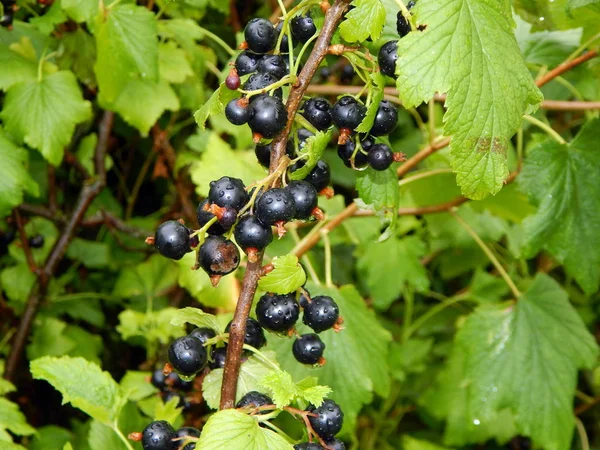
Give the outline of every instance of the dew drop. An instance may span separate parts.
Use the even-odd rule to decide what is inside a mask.
[[[480,420],[476,419],[474,419],[473,422],[474,425],[480,425]]]

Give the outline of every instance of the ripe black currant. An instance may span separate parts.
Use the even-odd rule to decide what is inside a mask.
[[[188,381],[181,379],[177,372],[172,372],[167,376],[165,381],[165,385],[171,388],[184,391],[188,391],[192,389],[193,385],[193,381]]]
[[[8,28],[12,26],[14,19],[14,17],[12,13],[6,13],[0,17],[0,26]]]
[[[38,235],[33,236],[28,239],[28,243],[31,248],[41,248],[44,246],[44,242],[45,242],[44,238],[42,235],[38,234]]]
[[[269,405],[273,405],[273,400],[266,395],[256,391],[250,391],[243,396],[236,405],[236,408],[245,408],[247,407],[258,408]],[[267,412],[267,411],[261,413],[263,414]]]
[[[168,352],[168,358],[170,363],[179,374],[186,376],[193,376],[204,368],[207,362],[207,354],[206,350],[198,339],[189,336],[185,336],[175,340],[170,346]]]
[[[141,443],[144,450],[173,450],[177,448],[177,443],[172,441],[176,436],[176,432],[168,422],[162,420],[160,421],[153,421],[143,430]]]
[[[261,144],[256,145],[255,150],[255,154],[259,163],[264,167],[268,168],[270,164],[271,153],[272,149],[272,143],[263,145]],[[286,153],[289,158],[294,158],[295,154],[294,144],[293,140],[289,139],[286,145]]]
[[[306,43],[317,31],[317,29],[311,16],[308,14],[305,16],[300,16],[294,17],[291,21],[291,29],[294,39],[302,43]]]
[[[239,76],[250,74],[257,71],[259,62],[262,58],[262,55],[259,55],[246,50],[240,53],[236,59],[235,64],[235,68]]]
[[[266,293],[260,299],[256,306],[256,313],[257,319],[261,326],[266,329],[272,331],[282,333],[288,332],[295,324],[299,317],[299,313],[300,309],[298,304],[295,299],[295,294],[287,294],[283,295]]]
[[[287,74],[285,60],[282,56],[278,55],[265,55],[259,62],[258,67],[258,71],[262,73],[267,73],[273,76],[278,80]]]
[[[273,138],[282,131],[286,124],[288,118],[287,109],[279,98],[264,95],[257,98],[250,103],[251,116],[248,122],[251,130],[256,133],[265,138]]]
[[[215,217],[213,213],[208,210],[209,206],[208,199],[204,199],[199,205],[197,209],[197,219],[200,227],[202,227]],[[219,222],[215,222],[207,230],[208,234],[215,235],[221,235],[225,233],[225,232],[229,230],[224,228]]]
[[[350,84],[352,81],[355,75],[355,71],[352,65],[351,64],[347,64],[342,67],[342,68],[340,76],[340,81],[344,84]]]
[[[244,184],[240,179],[224,176],[218,180],[210,182],[210,187],[208,197],[209,203],[213,203],[221,207],[229,206],[238,211],[248,202],[249,197]]]
[[[151,384],[155,387],[160,390],[162,390],[166,388],[166,379],[167,377],[163,374],[163,370],[161,369],[157,369],[152,373],[151,380]]]
[[[360,103],[352,96],[342,96],[333,106],[331,114],[333,123],[340,129],[354,130],[362,121],[364,119],[366,112],[366,107]]]
[[[387,145],[383,144],[376,144],[370,149],[368,156],[368,160],[369,164],[374,170],[381,171],[385,170],[390,167],[390,166],[394,160],[393,152]]]
[[[226,105],[225,112],[226,117],[231,124],[238,125],[242,125],[248,122],[250,114],[249,113],[249,109],[247,105],[247,99],[233,99]]]
[[[387,135],[395,129],[398,119],[398,113],[396,108],[389,100],[384,100],[380,102],[370,133],[374,136],[380,136]]]
[[[319,193],[329,185],[331,181],[331,172],[328,164],[323,160],[319,160],[313,170],[303,179],[313,185]]]
[[[302,289],[298,298],[298,302],[301,308],[303,308],[304,309],[310,302],[310,298],[311,300],[310,294],[306,289]]]
[[[279,51],[284,54],[290,53],[289,52],[289,44],[288,35],[284,34],[279,47]],[[283,26],[284,21],[280,21],[276,27],[276,39],[279,39],[279,35],[281,34]]]
[[[232,272],[238,267],[240,260],[240,254],[236,245],[231,241],[221,236],[209,236],[202,245],[199,250],[198,261],[200,265],[207,273],[211,279],[211,282],[216,286],[221,277]]]
[[[189,332],[189,336],[198,339],[204,346],[208,340],[215,337],[217,333],[213,329],[206,327],[195,328],[190,334]]]
[[[396,21],[398,36],[402,37],[406,36],[411,30],[410,24],[404,16],[402,12],[403,11],[399,11],[397,15],[397,23]],[[415,5],[415,1],[411,1],[406,5],[408,10],[409,10]]]
[[[342,428],[344,414],[339,406],[333,400],[325,399],[320,407],[316,408],[312,405],[306,410],[317,414],[317,417],[309,416],[309,421],[315,432],[323,439],[328,440],[333,438]]]
[[[260,18],[254,18],[248,22],[244,32],[245,40],[250,50],[256,53],[266,53],[274,49],[276,42],[276,31],[270,21]]]
[[[256,216],[263,224],[268,226],[280,223],[284,223],[294,218],[295,214],[295,209],[294,200],[290,193],[286,190],[281,188],[274,188],[265,192],[255,204],[255,212]]]
[[[395,79],[397,74],[395,72],[396,68],[396,64],[398,57],[397,51],[398,47],[398,40],[392,40],[383,45],[380,49],[378,55],[378,62],[380,69],[383,74]]]
[[[183,407],[185,403],[185,399],[182,393],[171,391],[166,391],[161,394],[161,396],[163,403],[167,403],[173,399],[174,398],[178,399],[177,400],[177,407]]]
[[[300,128],[297,130],[297,134],[300,148],[302,148],[306,140],[314,135],[313,133],[305,128]]]
[[[273,236],[272,230],[269,225],[265,225],[261,222],[253,215],[248,215],[241,218],[234,230],[234,236],[237,243],[243,250],[247,254],[255,253],[255,254],[263,250],[272,242]]]
[[[298,338],[295,341],[292,348],[293,354],[297,361],[303,364],[312,365],[318,364],[321,360],[325,349],[325,345],[316,333],[303,334]]]
[[[314,186],[306,181],[291,181],[285,188],[291,195],[294,201],[296,211],[294,218],[302,220],[306,220],[312,216],[318,203],[318,194]]]
[[[266,344],[266,340],[263,329],[260,325],[256,320],[252,318],[248,318],[246,324],[246,331],[244,341],[244,343],[258,349],[262,347]],[[230,332],[231,322],[226,326],[226,332]]]
[[[329,329],[335,325],[339,317],[339,307],[331,297],[327,296],[314,296],[309,304],[304,308],[303,323],[311,328],[318,333]]]
[[[229,206],[221,207],[214,205],[210,208],[219,210],[215,211],[218,218],[218,221],[221,226],[226,229],[230,229],[236,222],[238,213],[237,210]]]
[[[188,228],[184,225],[177,221],[172,220],[163,223],[157,228],[154,239],[154,244],[157,250],[165,257],[176,260],[180,260],[186,253],[190,251],[190,240]]]
[[[211,352],[211,359],[209,362],[209,368],[212,370],[220,368],[224,368],[225,364],[227,351],[227,347],[225,346],[223,347],[213,348]]]
[[[193,437],[197,437],[196,438],[200,437],[200,432],[197,428],[191,427],[183,427],[176,431],[176,438],[179,438],[182,440],[176,441],[178,446],[185,440],[180,438]],[[194,450],[196,447],[196,443],[192,442],[184,446],[181,450]]]
[[[325,98],[319,97],[315,97],[306,101],[303,106],[303,110],[302,114],[306,119],[310,123],[319,130],[325,130],[330,127],[332,122],[331,115],[331,105]]]
[[[327,446],[331,450],[346,450],[346,446],[345,445],[341,440],[337,439],[333,439],[333,440],[325,442]]]
[[[359,149],[354,156],[354,168],[359,169],[368,165],[367,153],[374,144],[375,142],[373,138],[367,135],[361,142],[362,151]],[[354,140],[348,140],[344,145],[338,145],[338,155],[347,167],[353,168],[351,159],[356,149],[356,144]]]
[[[278,80],[276,77],[269,73],[264,73],[258,72],[251,75],[246,81],[243,86],[243,90],[248,91],[253,91],[262,90],[266,88],[272,84],[277,82]],[[280,99],[282,98],[282,88],[278,88],[274,90],[274,96]],[[266,96],[262,94],[251,99],[254,100],[257,98]]]
[[[304,442],[299,444],[294,445],[294,450],[322,450],[325,448],[320,445],[321,444],[315,443]]]

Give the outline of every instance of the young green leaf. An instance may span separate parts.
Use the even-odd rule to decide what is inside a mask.
[[[224,112],[225,107],[229,101],[235,98],[239,95],[236,91],[229,90],[223,81],[220,85],[218,89],[214,91],[210,98],[206,102],[194,115],[194,117],[199,127],[204,131],[206,127],[206,122],[211,116],[220,114]]]
[[[59,4],[69,17],[78,22],[91,22],[96,17],[98,9],[99,2],[84,0],[61,0]]]
[[[294,382],[291,375],[287,372],[283,371],[272,371],[262,379],[260,383],[261,387],[267,390],[275,405],[279,408],[290,405],[294,401],[301,400],[317,407],[321,405],[325,397],[331,393],[331,389],[326,386],[322,386],[318,385],[316,377],[309,377],[305,378],[299,382]]]
[[[266,275],[261,277],[258,282],[259,289],[277,294],[285,294],[294,292],[306,283],[306,274],[302,266],[299,264],[298,259],[295,255],[290,254],[283,256],[274,258],[272,262],[274,269]]]
[[[377,171],[369,168],[357,174],[357,181],[356,186],[360,199],[366,207],[373,209],[381,218],[383,223],[387,224],[387,228],[380,238],[380,242],[390,237],[395,227],[397,216],[396,212],[399,206],[400,198],[397,176],[394,170],[391,167],[384,171]]]
[[[199,308],[187,307],[176,311],[171,320],[171,324],[175,326],[182,326],[188,323],[195,325],[197,327],[207,327],[213,329],[217,333],[223,332],[223,330],[220,323],[214,315],[205,313]]]
[[[346,20],[340,24],[340,32],[343,39],[349,42],[356,42],[363,41],[370,37],[375,41],[379,39],[385,23],[386,12],[381,0],[353,0],[351,4],[356,7],[345,15]]]
[[[4,398],[0,398],[0,436],[7,430],[16,435],[22,436],[34,434],[36,430],[28,424],[26,418],[19,409],[18,405]],[[4,440],[0,438],[0,448]]]
[[[151,372],[133,371],[127,371],[125,375],[119,383],[121,390],[126,398],[133,401],[138,401],[158,392],[158,390],[152,384],[148,382],[151,376]]]
[[[380,103],[384,97],[384,93],[382,88],[375,86],[374,91],[372,102],[369,106],[366,114],[363,120],[356,129],[355,131],[359,133],[368,133],[371,129],[373,125]]]
[[[11,392],[14,392],[16,389],[14,385],[8,381],[3,379],[0,379],[0,395],[4,395]]]
[[[322,157],[327,146],[331,140],[332,130],[326,132],[318,131],[314,136],[310,136],[305,142],[303,146],[299,151],[299,155],[308,155],[308,158],[304,159],[306,165],[295,171],[290,173],[290,178],[294,180],[300,180],[305,178],[316,165],[319,160]]]
[[[119,324],[116,328],[124,340],[134,337],[140,337],[145,338],[148,343],[160,342],[162,344],[167,344],[173,339],[185,334],[185,327],[182,325],[176,326],[171,323],[178,310],[174,308],[165,308],[157,311],[142,312],[131,310],[122,311],[119,315]]]
[[[542,96],[522,58],[513,33],[514,22],[509,2],[490,0],[435,0],[427,2],[417,2],[414,12],[420,25],[427,25],[423,32],[410,33],[398,42],[397,86],[405,107],[412,107],[431,99],[436,92],[447,92],[444,134],[452,137],[451,145],[452,165],[464,195],[473,199],[482,199],[490,193],[495,194],[501,189],[508,174],[506,155],[509,140],[520,126],[522,116],[535,110],[542,101]]]

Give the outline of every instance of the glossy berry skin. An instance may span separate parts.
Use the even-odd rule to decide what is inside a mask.
[[[306,290],[303,291],[302,290],[298,298],[298,302],[300,306],[300,307],[304,309],[310,302],[310,293]]]
[[[3,14],[5,15],[0,16],[0,26],[9,28],[8,27],[12,26],[14,19],[14,18],[13,14],[7,13]]]
[[[207,362],[207,354],[206,350],[198,339],[189,336],[185,336],[175,340],[170,346],[168,352],[168,358],[170,363],[177,372],[185,376],[193,376],[204,368]]]
[[[269,73],[264,73],[258,72],[251,75],[246,81],[243,86],[243,90],[248,91],[253,91],[262,90],[266,88],[272,84],[277,82],[278,80],[276,77]],[[274,92],[274,96],[280,99],[282,98],[282,88],[277,88]],[[260,97],[267,96],[262,94],[251,98],[254,100]]]
[[[291,28],[292,34],[295,40],[305,44],[317,31],[317,29],[311,16],[307,15],[305,16],[300,16],[294,17],[291,21]]]
[[[157,229],[155,235],[155,247],[165,257],[176,260],[180,260],[186,253],[190,251],[190,244],[189,231],[187,227],[179,222],[171,220],[163,223]]]
[[[396,21],[398,36],[402,37],[406,36],[411,30],[410,23],[406,20],[401,11],[399,11],[397,15],[397,23]],[[415,5],[415,1],[411,1],[406,5],[408,10],[409,10]]]
[[[331,104],[325,98],[319,97],[315,97],[306,101],[303,106],[303,110],[302,114],[306,119],[310,123],[319,130],[325,130],[329,128],[332,122],[331,115]]]
[[[302,443],[294,445],[294,450],[321,450],[325,449],[319,444],[315,443],[304,442],[306,443]]]
[[[235,63],[235,67],[237,72],[239,76],[250,74],[257,71],[259,62],[263,56],[246,50],[240,53],[236,59]]]
[[[398,57],[397,50],[398,40],[392,40],[383,45],[380,49],[378,55],[378,62],[380,69],[381,73],[395,79],[397,74],[395,72],[396,68],[396,64]]]
[[[246,324],[246,331],[244,341],[244,343],[258,349],[262,348],[266,343],[266,339],[263,330],[258,321],[252,318],[248,318]],[[231,321],[226,328],[226,332],[229,332],[231,325]]]
[[[160,390],[162,390],[166,388],[166,377],[163,373],[162,369],[157,369],[152,373],[151,380],[151,384],[155,387]]]
[[[234,234],[235,239],[239,246],[244,250],[250,249],[263,250],[273,241],[273,235],[271,227],[263,224],[253,215],[247,215],[242,218],[235,227]]]
[[[327,296],[315,296],[309,304],[304,308],[303,323],[305,324],[318,333],[330,329],[337,321],[339,317],[339,307],[331,297]]]
[[[273,76],[278,80],[282,78],[287,74],[287,70],[284,58],[279,55],[266,55],[258,62],[258,71],[261,73],[267,73]]]
[[[44,238],[43,236],[38,234],[29,238],[28,243],[31,248],[42,248],[44,245]]]
[[[334,439],[330,441],[326,441],[326,445],[332,450],[346,450],[346,447],[344,443],[338,439]]]
[[[248,49],[256,53],[263,54],[273,50],[276,44],[276,31],[272,24],[268,20],[260,18],[251,19],[246,26],[244,33],[245,40],[248,46]]]
[[[340,81],[344,84],[350,84],[355,76],[355,72],[353,67],[351,64],[343,65],[340,76]]]
[[[323,355],[325,349],[325,345],[319,337],[319,336],[313,333],[312,333],[302,335],[298,338],[295,341],[292,348],[293,354],[297,361],[303,364],[314,365],[320,361]]]
[[[201,267],[210,275],[226,275],[232,272],[238,267],[240,260],[240,254],[236,245],[231,241],[221,236],[208,236],[200,248],[198,258]]]
[[[385,170],[390,167],[393,162],[393,153],[387,145],[383,144],[376,144],[370,149],[368,156],[368,160],[369,164],[374,170],[381,171]]]
[[[305,128],[300,128],[297,130],[297,134],[300,148],[302,148],[306,140],[310,137],[314,136],[314,134]]]
[[[287,294],[283,295],[266,293],[262,296],[256,306],[256,314],[258,321],[262,327],[268,330],[280,333],[286,332],[293,328],[299,317],[300,308],[294,297],[294,294]]]
[[[361,123],[365,116],[366,112],[366,107],[360,103],[352,96],[342,96],[333,106],[331,114],[334,125],[340,129],[346,129],[353,130]]]
[[[249,201],[249,197],[242,180],[236,178],[224,176],[218,180],[210,182],[210,187],[208,197],[209,203],[213,203],[221,207],[229,206],[238,211]]]
[[[227,348],[226,346],[224,347],[214,348],[211,352],[211,361],[209,361],[209,368],[212,370],[225,367]]]
[[[362,150],[357,151],[354,157],[354,168],[359,169],[368,166],[367,154],[368,150],[373,146],[375,141],[372,137],[368,136],[361,141]],[[356,144],[354,140],[349,140],[344,144],[338,146],[338,155],[346,167],[352,168],[352,163],[351,159],[356,149]]]
[[[233,90],[237,90],[240,86],[241,82],[240,78],[238,74],[234,72],[229,75],[228,76],[225,81],[225,84],[228,89]]]
[[[142,433],[142,446],[144,450],[175,450],[177,446],[176,442],[171,441],[176,437],[176,433],[172,426],[167,421],[155,421],[148,424]]]
[[[236,408],[243,408],[248,407],[257,408],[268,405],[273,405],[273,400],[266,395],[256,391],[250,391],[244,395],[236,405]],[[262,412],[263,414],[267,412]]]
[[[278,222],[287,222],[294,218],[296,211],[293,197],[287,190],[280,188],[274,188],[265,192],[255,204],[255,215],[263,224],[268,226],[276,224]]]
[[[285,54],[289,53],[289,40],[287,34],[284,34],[279,48],[280,52]],[[278,40],[283,27],[283,21],[280,21],[276,27],[276,39]]]
[[[331,172],[329,166],[325,161],[319,160],[313,170],[303,179],[313,185],[318,192],[320,192],[324,189],[330,184],[331,180]]]
[[[224,206],[221,211],[221,215],[218,219],[219,224],[221,224],[225,229],[229,229],[236,223],[238,214],[237,210],[229,206]]]
[[[238,125],[242,125],[248,122],[249,116],[249,111],[247,106],[242,106],[240,103],[240,99],[233,99],[226,105],[225,112],[226,117],[231,124]]]
[[[167,376],[165,382],[166,386],[171,388],[180,390],[184,391],[188,391],[192,389],[193,385],[193,381],[186,381],[180,378],[176,372],[173,372]]]
[[[255,154],[259,163],[264,167],[269,168],[272,149],[272,144],[270,143],[262,146],[261,144],[255,146]],[[294,144],[293,140],[289,139],[286,145],[286,153],[289,158],[294,158],[295,154]]]
[[[166,391],[161,394],[161,396],[162,400],[165,404],[169,402],[174,398],[178,399],[177,400],[176,406],[179,407],[183,407],[185,403],[185,399],[183,395],[181,393],[172,391]]]
[[[211,212],[204,209],[208,203],[208,199],[204,199],[199,205],[197,209],[197,219],[200,227],[202,227],[212,219],[215,217]],[[212,224],[207,230],[208,234],[215,235],[222,235],[229,230],[224,228],[218,221]]]
[[[183,427],[176,431],[176,438],[195,437],[200,437],[200,432],[197,428],[191,427]],[[184,446],[181,450],[194,450],[196,447],[196,443],[192,442]],[[179,446],[183,440],[177,442]]]
[[[248,122],[251,130],[255,133],[259,133],[262,137],[270,139],[274,137],[282,131],[286,124],[288,116],[286,108],[279,98],[264,95],[259,97],[251,102],[249,108],[251,112],[251,116]]]
[[[296,219],[305,220],[310,218],[314,210],[318,204],[318,194],[313,185],[305,181],[291,181],[285,188],[291,195],[294,201],[296,212],[294,218]]]
[[[382,136],[387,135],[395,129],[398,119],[398,113],[396,108],[392,103],[387,100],[382,100],[379,105],[370,134],[374,136]]]
[[[208,340],[213,338],[216,336],[216,332],[212,329],[207,327],[198,327],[193,330],[189,334],[189,336],[198,339],[204,346]]]
[[[330,440],[341,430],[343,422],[344,415],[340,407],[332,400],[326,398],[320,407],[316,408],[312,405],[306,410],[318,414],[318,417],[309,416],[309,421],[315,432],[324,440]]]

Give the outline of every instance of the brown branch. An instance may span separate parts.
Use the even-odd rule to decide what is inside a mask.
[[[598,55],[597,51],[593,50],[586,53],[576,58],[571,61],[563,63],[536,80],[537,87],[541,87],[546,84],[550,81],[575,67],[597,56]]]
[[[18,230],[21,242],[26,258],[29,268],[32,273],[37,273],[37,267],[30,247],[28,238],[25,232],[24,227],[20,213],[18,209],[19,208],[15,208],[13,213],[16,226]]]
[[[228,345],[221,392],[220,409],[234,408],[246,327],[246,322],[251,309],[257,284],[261,274],[263,256],[261,252],[256,263],[248,263],[242,284],[241,292],[231,326]],[[336,0],[332,7],[327,11],[323,27],[311,53],[298,77],[297,81],[291,89],[286,106],[288,113],[288,121],[284,130],[274,139],[270,165],[270,172],[272,173],[277,170],[281,158],[285,157],[285,148],[295,115],[305,92],[320,63],[326,56],[331,39],[341,19],[349,4],[349,0]]]
[[[542,104],[542,108],[547,110],[562,111],[570,111],[593,110],[600,110],[600,102],[596,102],[592,101],[589,102],[585,101],[567,101],[549,100],[545,100]]]
[[[585,403],[580,405],[575,408],[574,413],[577,417],[578,416],[582,414],[599,404],[600,404],[600,396],[596,396],[598,397],[594,397],[592,401],[588,403]]]

